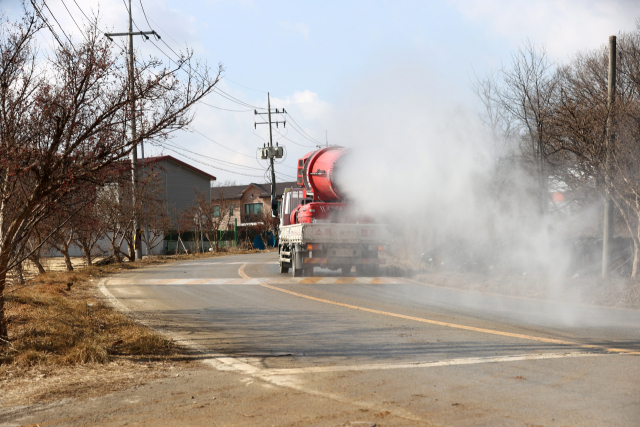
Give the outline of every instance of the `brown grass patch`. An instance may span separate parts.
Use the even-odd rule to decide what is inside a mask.
[[[175,352],[172,342],[149,328],[137,323],[130,318],[103,303],[95,286],[100,278],[125,269],[133,269],[180,260],[206,258],[235,254],[255,253],[259,251],[229,250],[224,252],[173,256],[154,256],[141,262],[113,264],[100,267],[92,266],[69,272],[51,272],[33,277],[23,286],[8,286],[5,292],[5,306],[9,329],[10,345],[0,349],[0,378],[7,365],[16,365],[25,367],[42,366],[70,366],[86,364],[104,364],[113,361],[115,357],[132,356],[167,356]]]
[[[50,273],[36,277],[28,286],[9,291],[6,297],[6,303],[11,345],[6,348],[0,360],[6,364],[16,364],[22,366],[49,365],[65,366],[92,363],[107,363],[113,360],[112,356],[135,355],[166,355],[172,351],[172,343],[150,329],[135,322],[130,318],[106,305],[96,298],[94,283],[98,280],[100,269],[89,268],[74,273]],[[73,284],[68,291],[68,283]]]

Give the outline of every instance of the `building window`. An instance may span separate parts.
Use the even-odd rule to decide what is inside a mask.
[[[220,206],[218,205],[213,207],[213,217],[220,217]]]
[[[229,217],[232,217],[234,214],[234,208],[232,204],[229,208]]]
[[[261,213],[262,209],[262,203],[254,203],[252,204],[244,204],[245,214],[257,214]]]

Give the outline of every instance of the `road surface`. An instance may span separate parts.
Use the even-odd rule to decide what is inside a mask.
[[[168,425],[354,425],[527,426],[640,426],[640,312],[479,294],[430,286],[402,278],[341,276],[327,270],[317,270],[314,277],[296,278],[278,273],[277,253],[264,253],[179,262],[122,273],[103,282],[102,289],[115,305],[184,344],[198,350],[204,365],[223,376],[209,381],[206,372],[195,374],[190,383],[159,383],[134,393],[135,399],[124,392],[94,405],[96,409],[112,411],[95,422],[105,425],[143,424]],[[204,406],[191,410],[188,399],[190,393],[197,402],[225,393],[236,407]],[[72,411],[78,424],[92,424],[85,414],[93,407],[82,404]],[[66,413],[63,406],[41,420],[61,420]]]
[[[476,294],[434,287],[400,278],[339,277],[338,273],[317,269],[314,277],[296,278],[278,273],[277,254],[270,253],[184,262],[125,274],[108,281],[105,288],[123,305],[169,335],[208,354],[210,364],[220,369],[234,370],[274,384],[368,408],[380,408],[407,419],[449,425],[640,425],[640,312]]]

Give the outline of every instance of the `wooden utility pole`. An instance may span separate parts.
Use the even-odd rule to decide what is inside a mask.
[[[604,167],[605,183],[604,218],[603,233],[603,248],[602,271],[602,276],[607,277],[611,268],[611,245],[614,231],[613,222],[613,205],[610,193],[610,158],[615,139],[614,130],[614,121],[613,112],[615,100],[616,78],[616,36],[610,36],[609,41],[609,61],[608,84],[608,109],[607,128],[605,152],[605,163]]]
[[[133,35],[141,35],[149,39],[148,35],[153,33],[159,40],[160,36],[155,31],[137,32],[133,32],[132,5],[130,0],[129,0],[128,5],[129,21],[128,32],[124,33],[104,33],[109,40],[113,41],[112,37],[117,36],[128,36],[128,66],[129,80],[130,102],[130,125],[131,139],[133,146],[130,155],[132,174],[132,193],[134,213],[134,236],[135,260],[142,260],[141,231],[138,218],[135,212],[136,202],[136,193],[138,177],[137,152],[136,133],[136,108],[134,78],[134,60]]]

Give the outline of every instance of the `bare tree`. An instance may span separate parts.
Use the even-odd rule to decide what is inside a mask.
[[[549,198],[548,191],[549,187],[548,178],[550,173],[548,160],[555,152],[550,142],[553,137],[553,127],[554,103],[559,89],[558,77],[553,64],[548,58],[544,49],[536,46],[527,41],[512,57],[511,64],[502,68],[498,73],[490,75],[484,79],[476,79],[474,90],[479,96],[485,108],[483,119],[490,125],[496,139],[502,139],[506,142],[521,142],[519,149],[523,166],[531,171],[536,178],[540,212],[544,213],[548,210]],[[500,151],[506,151],[503,146]]]
[[[8,271],[23,261],[30,254],[23,251],[34,228],[45,219],[57,214],[57,206],[87,182],[101,187],[108,178],[106,170],[127,157],[130,151],[143,139],[151,141],[167,138],[172,131],[183,128],[194,119],[189,108],[211,91],[218,80],[219,74],[210,75],[207,67],[191,63],[191,53],[185,54],[174,69],[165,68],[159,60],[137,61],[133,94],[143,108],[135,112],[139,125],[137,134],[132,138],[127,137],[128,122],[132,113],[129,75],[124,52],[116,49],[96,30],[85,30],[83,42],[58,46],[45,60],[38,54],[34,37],[42,26],[34,14],[25,10],[22,20],[17,23],[0,17],[0,339],[0,343],[7,343],[8,333],[4,310],[4,294]],[[85,207],[81,205],[70,209],[69,218]],[[181,81],[179,73],[185,72],[187,77]],[[61,226],[69,219],[62,217]]]

